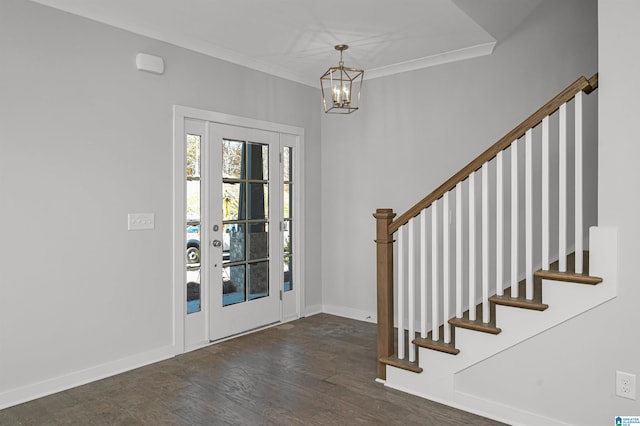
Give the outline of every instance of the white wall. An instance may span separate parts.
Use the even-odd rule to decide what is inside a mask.
[[[173,103],[305,128],[306,305],[321,305],[320,256],[320,103],[318,90],[270,76],[22,0],[3,0],[0,4],[0,252],[0,407],[17,394],[27,397],[42,381],[55,380],[87,370],[88,377],[102,367],[164,356],[172,342],[172,118]],[[135,70],[135,55],[140,51],[164,57],[167,71],[162,77]],[[126,219],[129,212],[155,212],[156,230],[143,232],[127,232]]]
[[[638,221],[637,159],[640,155],[637,133],[637,118],[640,114],[640,108],[633,93],[640,70],[640,59],[636,53],[640,32],[636,21],[640,13],[640,4],[634,0],[600,0],[598,4],[599,28],[599,152],[599,221],[601,226],[618,227],[619,251],[618,294],[617,298],[476,366],[457,377],[458,389],[574,424],[585,425],[600,425],[613,424],[614,416],[640,414],[640,393],[636,401],[615,397],[615,370],[640,375],[640,343],[637,326],[639,291],[636,268],[639,253],[640,228]]]
[[[322,251],[323,301],[326,310],[363,319],[375,316],[375,224],[372,215],[376,208],[393,208],[399,215],[434,189],[581,75],[589,77],[597,71],[596,0],[567,0],[562,2],[545,1],[508,37],[498,44],[492,55],[364,82],[362,109],[351,116],[324,115],[322,119],[322,227],[325,238]],[[585,223],[595,223],[595,217],[585,218]],[[595,198],[589,201],[595,207]]]

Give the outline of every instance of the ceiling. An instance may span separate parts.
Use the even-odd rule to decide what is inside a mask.
[[[315,87],[319,86],[319,77],[328,67],[337,65],[339,54],[333,47],[344,42],[351,47],[344,54],[345,66],[365,68],[365,78],[369,79],[439,64],[493,53],[495,45],[506,38],[542,0],[236,0],[31,0],[45,5],[264,72]]]

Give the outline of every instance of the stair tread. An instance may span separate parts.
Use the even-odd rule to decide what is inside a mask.
[[[444,325],[439,326],[439,340],[434,341],[432,336],[432,332],[428,333],[426,338],[416,337],[413,341],[414,344],[421,347],[446,353],[456,355],[461,351],[455,347],[455,327],[451,327],[451,343],[444,343]]]
[[[456,327],[464,328],[487,333],[494,334],[499,334],[502,330],[496,327],[495,322],[495,306],[490,303],[490,315],[491,321],[485,324],[482,320],[482,304],[479,304],[475,307],[476,311],[476,320],[469,320],[469,311],[465,311],[462,318],[455,317],[448,320],[449,324],[453,325]]]
[[[557,261],[551,264],[548,270],[540,270],[534,273],[535,276],[544,279],[585,284],[595,285],[602,282],[602,278],[589,275],[589,252],[585,251],[583,254],[583,273],[579,274],[575,273],[575,253],[571,253],[567,258],[567,272],[559,272],[559,262]]]
[[[421,373],[423,370],[420,366],[419,368],[417,358],[415,362],[409,362],[408,359],[399,359],[395,354],[393,355],[379,358],[379,362],[409,371],[417,373]]]
[[[547,304],[542,303],[542,289],[541,287],[542,279],[534,276],[534,292],[532,301],[526,298],[526,280],[523,280],[518,283],[518,297],[512,297],[512,288],[510,287],[504,290],[503,296],[495,295],[489,298],[490,302],[500,305],[520,308],[540,311],[544,311],[548,308]]]
[[[475,305],[476,320],[469,320],[469,311],[464,312],[462,318],[455,317],[448,320],[449,324],[453,326],[451,330],[451,343],[444,343],[444,326],[440,326],[440,338],[436,342],[431,338],[433,333],[429,332],[426,338],[416,337],[412,342],[416,346],[455,355],[461,351],[455,347],[455,328],[458,327],[493,334],[499,334],[502,330],[496,326],[495,317],[496,319],[495,305],[508,306],[540,311],[546,310],[549,306],[542,302],[542,279],[563,281],[594,285],[602,282],[602,278],[589,276],[589,254],[586,250],[583,255],[583,273],[575,274],[575,253],[571,253],[567,258],[567,272],[559,272],[559,261],[550,264],[549,270],[540,270],[534,273],[533,298],[529,301],[526,297],[526,279],[518,282],[518,297],[512,297],[512,287],[505,289],[502,296],[494,295],[489,298],[490,306],[490,315],[491,321],[487,323],[482,322],[482,304]],[[418,361],[410,362],[406,359],[398,359],[396,355],[378,359],[382,363],[406,370],[418,373],[422,372],[422,368],[418,366]]]
[[[461,351],[451,343],[444,343],[444,340],[442,338],[438,341],[434,341],[430,338],[424,338],[418,337],[412,342],[416,345],[425,348],[454,355],[456,355]]]

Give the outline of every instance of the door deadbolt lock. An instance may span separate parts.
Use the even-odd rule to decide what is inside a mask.
[[[220,247],[221,245],[221,241],[219,240],[213,240],[212,243],[213,247]]]
[[[219,230],[219,226],[216,224],[217,225],[213,225],[213,231],[217,231]]]

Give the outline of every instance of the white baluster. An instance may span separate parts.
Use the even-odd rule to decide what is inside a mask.
[[[518,153],[517,147],[518,141],[516,140],[511,145],[511,294],[512,298],[517,298],[519,295],[518,276]]]
[[[482,320],[485,324],[490,322],[489,297],[489,214],[488,183],[489,168],[486,162],[482,167],[482,241]]]
[[[582,122],[583,118],[582,97],[582,91],[575,95],[575,273],[579,274],[583,274],[583,131]]]
[[[559,272],[566,272],[567,265],[567,261],[566,257],[567,253],[566,245],[567,223],[567,203],[566,199],[567,195],[567,131],[566,108],[566,102],[559,107],[559,254]]]
[[[443,197],[443,260],[443,305],[444,343],[451,343],[451,329],[448,320],[450,316],[450,280],[449,275],[450,271],[449,256],[449,235],[450,231],[449,214],[449,192],[446,192]]]
[[[431,245],[432,249],[431,260],[431,266],[432,276],[431,280],[432,298],[432,341],[439,341],[439,288],[440,284],[438,281],[438,249],[437,238],[438,216],[437,210],[438,206],[438,200],[433,202],[431,207],[432,211],[432,220]]]
[[[503,228],[504,224],[503,211],[503,200],[504,196],[503,191],[503,151],[501,151],[497,154],[496,163],[496,295],[501,296],[503,295],[503,250]]]
[[[421,338],[427,338],[427,211],[423,210],[420,215],[420,250],[421,256],[420,269],[421,273],[420,278],[420,298]]]
[[[408,223],[408,285],[408,356],[409,362],[415,362],[415,348],[412,342],[415,337],[415,257],[414,232],[414,220],[412,217]]]
[[[533,299],[533,194],[532,148],[533,144],[532,137],[532,128],[526,132],[525,139],[525,228],[525,266],[526,297],[528,301]]]
[[[405,226],[403,226],[398,229],[398,284],[397,288],[398,304],[397,327],[398,331],[397,336],[397,353],[398,359],[404,359],[405,355],[404,330],[404,246],[404,230]]]
[[[542,228],[542,261],[541,270],[548,270],[550,262],[549,258],[550,238],[549,209],[549,176],[550,172],[549,167],[549,118],[547,115],[542,122],[542,165],[541,169],[542,177],[542,192],[541,196],[542,220],[541,226]]]
[[[475,299],[475,274],[476,270],[475,265],[475,172],[472,172],[469,177],[469,320],[474,321],[476,320]]]
[[[462,285],[462,189],[462,183],[458,183],[456,186],[456,318],[463,318],[462,300],[463,296]]]

